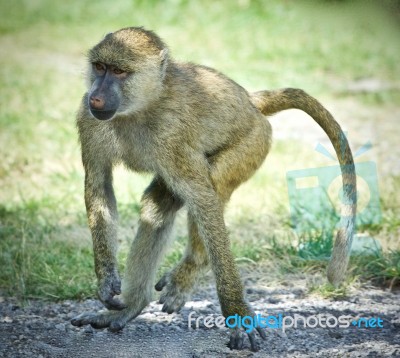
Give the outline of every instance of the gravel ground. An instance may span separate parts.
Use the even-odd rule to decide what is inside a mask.
[[[48,303],[41,301],[31,301],[27,306],[21,307],[13,298],[0,298],[0,357],[219,357],[400,357],[400,292],[391,292],[372,287],[366,287],[355,290],[342,300],[330,300],[306,294],[305,284],[297,283],[268,287],[255,282],[246,282],[247,296],[254,309],[265,316],[282,314],[289,315],[299,314],[307,317],[319,314],[339,316],[348,315],[355,317],[380,317],[383,321],[383,328],[359,328],[351,325],[347,328],[288,328],[285,333],[277,329],[267,329],[267,340],[260,340],[261,350],[255,354],[247,349],[242,351],[232,351],[226,347],[229,336],[228,328],[206,328],[202,325],[197,329],[187,327],[188,316],[191,311],[195,311],[194,317],[211,314],[216,318],[220,313],[215,290],[210,280],[198,289],[179,314],[169,315],[161,312],[161,305],[153,301],[136,319],[126,326],[122,332],[112,333],[107,330],[95,330],[90,327],[77,328],[70,325],[70,319],[81,312],[102,309],[101,304],[95,300],[88,300],[81,302],[69,300],[57,303]]]

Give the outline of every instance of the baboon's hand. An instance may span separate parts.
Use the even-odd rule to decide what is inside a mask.
[[[121,294],[121,281],[117,272],[112,273],[107,275],[99,279],[98,284],[99,288],[98,289],[98,295],[100,300],[104,305],[107,308],[111,310],[121,310],[127,307],[126,305],[113,296]]]
[[[138,306],[126,308],[120,311],[101,311],[96,313],[94,312],[85,312],[75,317],[71,320],[71,324],[78,327],[90,324],[93,328],[99,329],[108,327],[111,332],[117,332],[123,329],[128,322],[140,314],[141,310],[145,307],[146,304],[142,304]]]

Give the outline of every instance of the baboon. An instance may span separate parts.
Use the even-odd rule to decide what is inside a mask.
[[[150,302],[157,269],[168,242],[176,213],[184,204],[188,210],[189,241],[183,258],[173,270],[163,276],[154,287],[161,292],[162,311],[170,313],[179,310],[188,298],[199,272],[210,264],[215,277],[218,295],[223,315],[253,316],[254,312],[244,298],[243,287],[231,250],[223,215],[225,205],[236,188],[251,177],[263,162],[271,146],[271,127],[265,116],[290,108],[295,108],[305,111],[323,128],[333,144],[342,168],[344,200],[341,223],[334,246],[332,258],[328,268],[328,279],[337,286],[344,277],[355,223],[356,201],[356,181],[354,163],[348,143],[340,127],[328,111],[315,99],[299,89],[286,88],[281,90],[250,93],[233,81],[215,70],[201,65],[177,62],[170,57],[167,46],[156,34],[140,27],[129,27],[109,34],[89,51],[88,92],[84,95],[77,117],[77,122],[85,174],[85,201],[92,237],[99,298],[109,310],[96,313],[83,313],[72,320],[72,324],[79,326],[89,324],[96,328],[108,327],[112,331],[119,331]],[[142,196],[139,227],[128,256],[122,286],[117,267],[117,206],[112,183],[113,166],[121,163],[134,172],[154,172],[154,178]],[[232,349],[242,349],[245,333],[239,329],[233,329],[228,345]],[[256,351],[259,346],[254,331],[248,335],[252,351]],[[261,337],[265,339],[265,331],[257,329]]]

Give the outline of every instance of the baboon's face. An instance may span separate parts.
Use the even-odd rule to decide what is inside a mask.
[[[108,120],[120,114],[131,114],[143,110],[160,95],[167,61],[167,50],[154,42],[150,35],[139,30],[125,29],[109,34],[89,52],[90,69],[88,99],[88,107],[92,115],[99,120]]]
[[[113,65],[102,62],[94,62],[92,65],[92,75],[95,78],[90,89],[88,97],[88,103],[91,114],[96,118],[100,120],[107,120],[112,118],[116,113],[120,107],[123,82],[129,76],[127,72]]]

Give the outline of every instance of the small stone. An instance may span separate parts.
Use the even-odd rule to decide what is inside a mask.
[[[328,334],[331,337],[337,339],[343,338],[343,334],[341,332],[333,331],[329,331]]]
[[[273,297],[268,297],[267,301],[272,304],[277,304],[282,301],[278,299]]]
[[[83,331],[85,334],[94,334],[95,331],[94,330],[89,324],[87,327],[86,325]]]
[[[13,321],[10,317],[6,316],[4,317],[0,320],[0,322],[5,323],[12,323]]]
[[[56,324],[55,327],[56,329],[62,331],[66,331],[66,325],[63,323],[58,323],[60,324]]]

